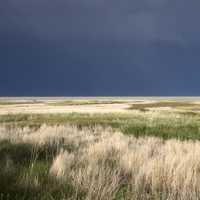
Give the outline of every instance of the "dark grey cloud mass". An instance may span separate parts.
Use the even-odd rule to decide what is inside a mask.
[[[192,95],[200,95],[200,81],[199,77],[200,69],[200,28],[199,24],[200,14],[200,0],[194,0],[96,0],[2,0],[0,7],[0,96],[39,95],[67,95],[71,96],[76,95],[82,96],[95,95]]]

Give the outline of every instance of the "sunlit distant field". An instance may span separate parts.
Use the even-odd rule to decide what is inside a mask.
[[[152,199],[173,200],[200,200],[200,98],[188,97],[177,98],[173,97],[138,97],[133,98],[129,97],[69,98],[52,98],[0,98],[0,199],[76,199],[99,200],[148,200]]]

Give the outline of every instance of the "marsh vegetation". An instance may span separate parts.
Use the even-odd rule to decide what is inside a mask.
[[[194,109],[199,106],[198,102],[166,102],[128,102],[129,106],[137,106],[137,108],[126,109],[125,112],[95,113],[86,113],[38,114],[14,113],[0,116],[0,199],[12,200],[25,199],[52,199],[59,200],[63,199],[109,200],[158,200],[196,200],[200,199],[200,114]]]

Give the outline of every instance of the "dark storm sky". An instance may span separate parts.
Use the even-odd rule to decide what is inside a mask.
[[[200,95],[200,0],[195,0],[1,0],[0,7],[0,96],[59,96],[87,96],[98,95],[102,96],[143,95]]]

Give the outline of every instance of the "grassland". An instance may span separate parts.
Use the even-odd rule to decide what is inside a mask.
[[[104,200],[139,199],[143,200],[152,199],[168,199],[172,200],[177,199],[187,200],[199,199],[200,191],[199,181],[200,181],[199,165],[200,159],[200,142],[169,140],[164,141],[158,138],[148,137],[135,138],[126,136],[120,132],[116,132],[109,128],[103,128],[99,126],[81,129],[75,126],[58,126],[50,127],[44,125],[36,131],[29,128],[1,128],[0,161],[1,166],[0,177],[0,187],[1,199],[82,199],[95,200],[106,199]]]
[[[70,108],[75,106],[77,110],[83,106],[96,106],[113,106],[125,104],[123,112],[105,112],[100,113],[96,112],[46,113],[25,113],[0,114],[0,199],[28,199],[53,199],[57,200],[66,199],[109,200],[158,200],[196,200],[200,199],[200,175],[199,171],[200,155],[200,114],[198,110],[200,106],[198,100],[157,100],[153,99],[147,100],[95,100],[84,100],[88,104],[75,104],[83,100],[70,100],[50,101],[38,100],[43,108],[47,105],[63,108]],[[1,105],[0,110],[15,106],[14,102],[10,104]],[[35,104],[27,103],[27,109],[33,109]],[[15,105],[23,111],[25,105],[17,104]]]
[[[22,127],[29,126],[35,128],[39,127],[44,124],[51,125],[64,125],[66,124],[75,125],[79,127],[90,127],[98,125],[105,127],[109,126],[126,134],[136,136],[134,137],[153,136],[160,137],[164,139],[168,139],[172,138],[184,140],[200,140],[200,131],[199,127],[200,119],[200,115],[191,112],[185,113],[168,113],[162,114],[147,112],[140,112],[132,114],[122,114],[118,113],[104,114],[82,114],[78,113],[64,114],[20,114],[4,115],[0,116],[0,124],[7,126],[18,126]]]

